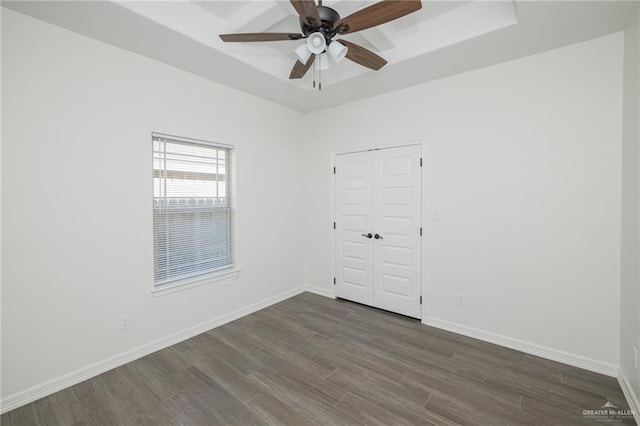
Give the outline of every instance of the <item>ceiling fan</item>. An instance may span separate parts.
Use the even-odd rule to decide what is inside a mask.
[[[316,5],[314,0],[289,0],[300,17],[300,23],[301,33],[249,33],[223,34],[219,37],[225,42],[260,42],[294,40],[306,39],[306,42],[295,50],[298,60],[294,65],[289,77],[291,79],[298,79],[304,76],[318,58],[318,70],[323,69],[328,62],[327,52],[337,63],[346,58],[371,69],[378,70],[386,64],[386,60],[366,48],[343,39],[333,40],[335,36],[353,33],[389,22],[421,9],[422,5],[420,0],[383,0],[343,18],[334,9],[322,5],[322,0]]]

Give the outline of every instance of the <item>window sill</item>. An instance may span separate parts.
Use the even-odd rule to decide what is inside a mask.
[[[154,297],[162,296],[179,292],[204,285],[207,285],[216,282],[225,281],[225,285],[228,285],[237,279],[241,271],[238,267],[233,269],[217,272],[213,274],[186,279],[167,284],[157,288],[153,288],[151,291]]]

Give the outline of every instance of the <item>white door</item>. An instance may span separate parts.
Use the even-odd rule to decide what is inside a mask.
[[[421,146],[411,146],[399,148],[374,151],[374,300],[374,306],[390,311],[417,318],[421,317],[420,299],[421,295],[421,173],[420,163]]]
[[[385,149],[340,155],[336,155],[336,296],[417,318],[421,317],[421,172],[420,164],[421,147],[415,146]]]
[[[373,168],[369,152],[356,153],[337,156],[336,161],[336,232],[336,296],[342,298],[369,305],[373,305],[373,239],[366,236],[373,231],[373,188],[372,184]]]

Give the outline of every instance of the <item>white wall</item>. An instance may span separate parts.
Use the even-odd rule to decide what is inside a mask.
[[[623,109],[622,170],[622,212],[621,253],[621,313],[620,366],[635,395],[636,403],[640,397],[640,369],[636,368],[634,347],[640,352],[640,28],[640,6],[636,5],[637,10],[631,25],[624,33],[624,86]],[[640,405],[636,405],[635,409],[640,411]]]
[[[308,142],[305,168],[308,172],[306,235],[308,284],[329,293],[332,279],[330,234],[331,196],[329,167],[335,153],[414,142],[423,142],[424,237],[423,270],[426,322],[510,343],[525,342],[524,347],[541,349],[540,353],[615,375],[619,357],[620,174],[623,37],[620,33],[307,115],[307,123],[331,123],[331,137],[322,134]],[[467,308],[456,307],[457,293],[465,294]],[[437,211],[441,220],[433,221]]]
[[[2,10],[2,108],[4,113],[2,132],[2,256],[2,398],[5,403],[17,401],[30,392],[70,380],[60,378],[96,363],[273,297],[301,289],[303,270],[299,238],[301,226],[298,144],[290,127],[300,114],[140,56],[124,51],[8,10]],[[161,297],[153,297],[151,144],[151,131],[236,144],[237,217],[240,276],[234,283],[216,283]],[[119,330],[119,316],[130,313],[133,327],[124,333]],[[267,285],[266,274],[273,273],[273,284]]]

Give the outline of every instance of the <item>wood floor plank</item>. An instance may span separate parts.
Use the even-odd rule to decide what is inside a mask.
[[[282,340],[277,341],[273,341],[257,335],[256,339],[262,342],[262,348],[248,355],[250,357],[265,366],[265,362],[261,360],[261,356],[266,352],[280,361],[279,364],[284,363],[287,368],[298,368],[309,374],[314,375],[320,378],[327,376],[335,367],[313,356],[321,349],[319,345],[312,354],[306,351],[309,347],[302,349],[297,346],[290,345],[289,343]]]
[[[316,426],[321,426],[316,422],[309,417],[301,410],[297,410],[285,403],[274,395],[261,392],[246,402],[248,406],[264,418],[269,424],[276,425]]]
[[[216,423],[220,424],[255,425],[263,425],[268,424],[264,420],[247,407],[244,403],[236,398],[229,392],[198,368],[192,366],[184,372],[179,381],[184,384],[184,397],[196,408],[207,413],[208,416],[213,416],[207,421],[207,425]]]
[[[49,397],[35,401],[34,404],[40,424],[45,425],[72,424],[77,423],[82,421],[80,413],[78,409],[78,400],[71,388],[67,388],[54,394]]]
[[[254,342],[251,335],[244,332],[244,329],[233,325],[236,323],[234,322],[226,324],[208,332],[235,350],[240,353],[247,354],[252,352],[260,348],[260,344]]]
[[[502,388],[498,385],[494,385],[489,383],[481,383],[471,379],[442,370],[432,369],[419,371],[412,369],[407,371],[403,377],[408,382],[417,384],[432,392],[436,391],[441,395],[446,395],[453,399],[472,404],[481,400],[483,404],[507,406],[517,410],[520,404],[520,396],[511,392],[507,389]]]
[[[418,320],[342,300],[335,300],[309,293],[304,293],[134,361],[2,415],[0,421],[4,425],[62,425],[89,426],[112,425],[303,425],[416,425],[439,426],[476,425],[572,425],[595,424],[583,415],[583,410],[598,409],[608,402],[627,410],[628,405],[615,379],[421,324]],[[622,422],[606,424],[634,425],[630,418]]]
[[[330,374],[335,368],[327,362],[317,358],[299,358],[294,354],[287,354],[286,351],[280,352],[274,352],[266,348],[253,352],[250,356],[268,367],[267,368],[281,375],[312,383],[320,381]],[[309,360],[308,369],[303,362],[308,359]]]
[[[321,346],[324,346],[324,342],[333,342],[341,344],[346,348],[357,347],[382,356],[386,355],[389,351],[389,347],[383,344],[378,343],[374,341],[374,336],[368,335],[352,327],[346,327],[342,324],[334,322],[323,317],[317,316],[312,316],[313,320],[304,325],[305,327],[313,330],[324,338],[323,342],[317,343]]]
[[[521,411],[534,417],[542,424],[559,425],[585,425],[590,424],[595,424],[582,416],[582,410],[572,407],[562,407],[561,404],[555,405],[551,405],[538,400],[525,396],[522,398]]]
[[[349,392],[337,403],[336,408],[348,415],[355,417],[361,422],[366,425],[377,425],[381,426],[398,425],[410,425],[412,424],[378,406],[367,401]]]
[[[19,407],[2,415],[0,423],[4,426],[35,425],[41,424],[37,411],[34,403]]]
[[[261,311],[255,313],[260,316],[258,318],[263,320],[264,322],[277,329],[291,334],[299,338],[308,338],[314,333],[303,326],[303,323],[298,316],[293,315],[270,308],[267,308]]]
[[[435,393],[427,402],[425,408],[451,421],[464,425],[470,424],[477,426],[511,426],[515,424],[522,424],[524,423],[514,422],[509,419],[503,419],[498,416],[493,415],[477,409],[477,408],[453,399]]]
[[[268,378],[273,382],[280,384],[285,384],[303,395],[309,395],[314,398],[319,399],[332,406],[345,395],[346,390],[337,386],[326,383],[323,378],[310,374],[305,371],[298,368],[287,368],[286,362],[281,362],[265,352],[263,355],[269,358],[269,366],[259,371],[262,375]]]
[[[334,355],[346,359],[356,360],[361,367],[368,369],[394,377],[401,377],[407,369],[406,363],[401,362],[386,356],[389,353],[381,354],[374,353],[373,351],[356,346],[350,346],[332,341],[328,341],[322,345],[323,354],[329,352]],[[321,358],[316,355],[316,359]]]
[[[483,382],[485,378],[486,374],[485,370],[459,363],[451,358],[443,357],[439,355],[429,354],[420,356],[416,355],[415,356],[409,355],[403,350],[399,351],[393,350],[387,355],[388,358],[404,364],[409,368],[421,370],[427,370],[433,368],[446,370],[452,374],[461,375],[479,382]]]
[[[411,424],[418,425],[429,425],[452,426],[457,425],[457,423],[449,422],[445,419],[425,410],[422,403],[416,403],[408,400],[396,394],[392,388],[387,388],[379,386],[373,386],[368,382],[355,375],[350,375],[340,371],[336,371],[324,380],[329,383],[332,383],[341,387],[367,401],[384,409]]]
[[[241,352],[228,345],[211,333],[205,333],[191,338],[198,343],[198,349],[204,357],[220,359],[229,364],[245,375],[251,374],[252,371],[262,368],[262,366],[247,356],[247,354]]]
[[[488,374],[492,372],[501,374],[505,372],[515,377],[519,377],[523,380],[534,379],[541,379],[553,383],[560,383],[561,379],[560,371],[554,370],[548,370],[539,366],[533,365],[518,357],[507,359],[503,357],[493,357],[491,351],[483,352],[480,349],[468,350],[464,346],[453,354],[453,361],[484,370]]]
[[[617,379],[600,375],[584,374],[580,372],[566,371],[561,371],[562,383],[569,386],[597,394],[603,394],[608,397],[615,397],[619,399],[623,395],[619,385]]]
[[[318,346],[306,338],[298,337],[286,331],[279,329],[268,322],[261,320],[257,320],[249,325],[245,325],[245,329],[258,338],[263,340],[266,339],[271,342],[287,342],[288,345],[295,347],[312,355],[318,352],[319,348]]]
[[[430,393],[424,386],[420,386],[405,380],[395,373],[391,375],[371,369],[362,367],[358,364],[356,359],[348,359],[328,351],[326,352],[321,352],[316,356],[321,357],[327,361],[336,365],[337,370],[348,376],[356,377],[366,382],[371,386],[384,388],[390,393],[413,403],[423,405],[428,398]]]
[[[338,401],[332,402],[326,395],[320,394],[281,376],[266,369],[262,371],[254,373],[254,377],[263,385],[265,393],[276,395],[281,399],[298,410],[300,410],[317,422],[323,425],[363,425],[358,420],[340,411],[336,410],[334,406]]]
[[[174,424],[170,414],[155,394],[149,391],[139,376],[130,376],[125,368],[118,368],[107,372],[95,378],[99,381],[104,392],[101,396],[114,414],[120,423],[139,424],[156,424],[161,421],[170,424]],[[63,407],[63,412],[71,410],[74,405]]]
[[[175,393],[181,389],[180,384],[174,380],[174,373],[166,371],[158,367],[157,363],[149,361],[146,359],[139,359],[123,366],[123,370],[128,374],[132,376],[137,377],[141,392],[152,395],[159,400],[163,400],[170,397]]]
[[[598,407],[606,402],[606,396],[595,394],[592,392],[564,385],[559,382],[528,377],[505,370],[506,371],[493,371],[486,374],[485,383],[493,383],[521,396],[526,396],[533,399],[546,402],[549,406],[571,407],[581,407],[584,409],[597,405]]]
[[[193,365],[204,373],[239,400],[244,402],[256,395],[259,391],[259,387],[248,376],[243,374],[231,365],[221,360],[214,357],[209,359],[196,359]]]
[[[102,383],[99,376],[88,380],[91,384],[90,391],[85,393],[79,398],[80,404],[81,419],[87,424],[117,424],[121,413],[118,409],[116,401],[111,397]]]

